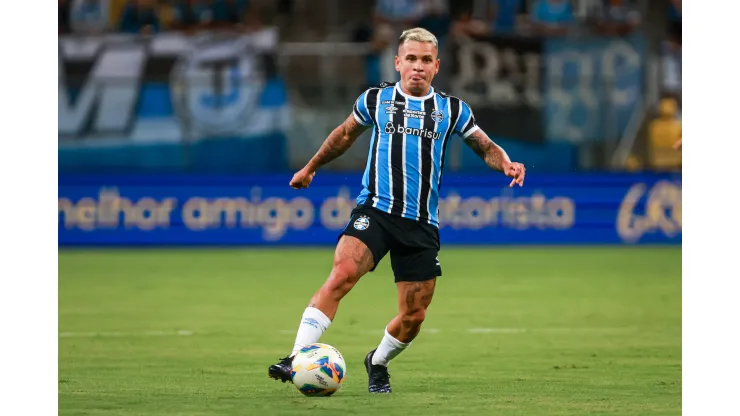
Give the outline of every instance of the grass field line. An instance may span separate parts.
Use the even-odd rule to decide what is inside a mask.
[[[435,328],[423,328],[422,332],[430,334],[449,333],[491,334],[512,334],[535,333],[610,333],[638,331],[641,328],[633,327],[583,327],[579,328],[573,327],[518,328],[490,327],[476,327],[472,328],[449,329],[445,330]],[[385,329],[366,330],[368,329],[358,330],[343,330],[341,331],[360,334],[378,334],[382,335]],[[290,330],[284,329],[277,331],[281,334],[296,334],[296,329]]]
[[[454,333],[487,334],[513,334],[536,333],[613,333],[639,331],[639,327],[560,327],[526,328],[486,327],[472,327],[474,328],[447,329],[443,330],[438,328],[425,328],[421,331],[427,334]],[[59,338],[87,338],[110,337],[167,337],[190,336],[195,335],[195,332],[189,330],[163,331],[147,330],[149,331],[100,331],[78,332],[59,332]],[[364,335],[383,335],[384,329],[371,329],[340,329],[340,332]],[[296,329],[283,329],[276,332],[282,335],[295,335]]]
[[[152,336],[189,336],[195,334],[191,331],[185,330],[180,330],[176,331],[150,331],[128,332],[59,332],[59,338],[79,338],[102,337],[130,337],[143,336],[147,337]]]

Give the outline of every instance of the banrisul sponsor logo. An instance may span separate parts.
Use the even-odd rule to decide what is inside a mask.
[[[430,138],[435,140],[439,140],[441,136],[441,132],[436,132],[432,130],[421,129],[408,127],[403,127],[405,126],[399,124],[395,130],[399,133],[403,133],[407,135],[413,135],[418,136],[422,138]]]

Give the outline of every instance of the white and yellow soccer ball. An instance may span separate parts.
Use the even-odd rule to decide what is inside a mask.
[[[337,349],[328,344],[316,343],[302,348],[292,359],[292,380],[297,389],[306,396],[330,396],[339,390],[347,374],[347,368],[342,355]]]

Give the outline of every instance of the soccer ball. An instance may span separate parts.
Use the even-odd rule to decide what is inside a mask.
[[[297,389],[306,396],[330,396],[339,390],[347,374],[346,364],[340,352],[335,348],[327,344],[315,343],[302,348],[292,359],[292,380]]]

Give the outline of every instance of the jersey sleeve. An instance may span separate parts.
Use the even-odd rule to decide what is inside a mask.
[[[473,113],[469,105],[460,99],[461,114],[454,128],[454,132],[458,134],[464,138],[466,138],[480,128],[476,123]]]
[[[361,124],[365,126],[369,126],[372,125],[372,119],[369,112],[368,107],[367,100],[368,90],[367,90],[361,94],[356,101],[353,107],[353,114],[355,119]]]

